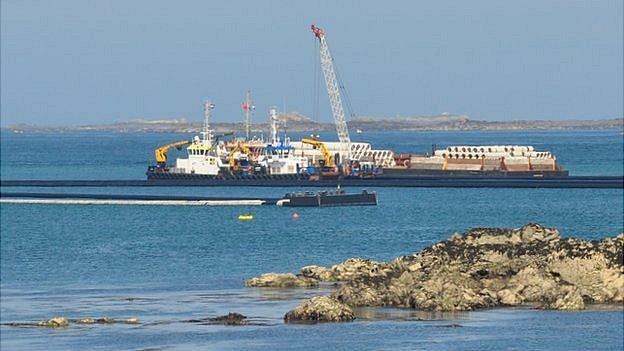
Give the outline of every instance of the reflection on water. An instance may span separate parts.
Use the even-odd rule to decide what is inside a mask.
[[[354,309],[357,318],[365,320],[381,320],[404,321],[449,321],[467,320],[470,316],[470,312],[456,311],[449,312],[433,311],[419,311],[410,309],[392,308],[359,307]]]
[[[439,312],[392,308],[354,308],[357,320],[351,323],[308,325],[289,325],[283,323],[283,315],[302,301],[312,296],[331,293],[331,288],[305,289],[271,289],[249,288],[218,290],[169,291],[165,288],[151,288],[142,289],[73,289],[71,294],[48,294],[44,291],[31,292],[15,290],[2,294],[2,322],[31,322],[50,318],[57,315],[73,319],[91,317],[107,317],[117,319],[138,317],[139,325],[117,324],[85,325],[73,324],[66,328],[17,328],[4,325],[0,327],[2,349],[21,350],[61,350],[78,348],[97,349],[233,349],[291,349],[293,345],[316,349],[339,345],[347,338],[351,341],[341,349],[376,349],[382,346],[397,349],[431,348],[446,349],[461,341],[466,348],[478,348],[484,345],[494,348],[507,348],[528,339],[518,339],[517,329],[519,325],[533,330],[532,338],[548,343],[559,342],[552,348],[566,350],[577,346],[572,340],[593,349],[606,345],[616,346],[622,336],[622,309],[605,306],[582,312],[537,311],[524,308],[487,310],[472,312]],[[227,314],[235,311],[249,317],[247,326],[226,326],[200,322],[209,318]]]

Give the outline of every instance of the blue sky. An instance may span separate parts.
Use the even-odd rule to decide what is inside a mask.
[[[286,104],[287,110],[312,115],[314,103],[314,74],[318,52],[309,26],[312,22],[326,29],[328,41],[356,114],[369,116],[428,115],[446,112],[466,114],[475,119],[498,120],[521,119],[586,119],[623,117],[623,4],[622,0],[576,1],[527,0],[523,1],[250,1],[53,1],[1,0],[1,116],[3,125],[23,122],[54,125],[110,122],[139,118],[201,118],[201,100],[211,98],[216,104],[215,121],[242,121],[240,104],[247,89],[251,89],[257,108],[254,120],[265,120],[269,106]],[[332,120],[324,87],[320,92],[320,120]]]

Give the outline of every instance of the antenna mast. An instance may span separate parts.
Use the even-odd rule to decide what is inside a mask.
[[[254,106],[250,96],[250,92],[249,89],[246,93],[245,102],[244,100],[241,106],[245,117],[245,124],[246,140],[249,140],[250,136],[251,118],[251,116],[254,110],[255,110],[255,106]]]
[[[278,132],[278,123],[279,121],[277,115],[277,109],[274,105],[270,110],[270,114],[271,136],[271,144],[274,146],[278,144],[279,143]]]
[[[208,141],[208,142],[212,143],[212,132],[210,128],[210,120],[211,110],[215,109],[215,104],[213,103],[209,100],[205,100],[204,103],[204,128],[203,133],[202,131],[204,141]]]

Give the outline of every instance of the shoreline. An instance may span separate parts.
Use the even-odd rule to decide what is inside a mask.
[[[485,129],[479,130],[475,129],[469,130],[454,129],[442,130],[429,129],[411,130],[369,130],[363,134],[364,136],[368,133],[456,133],[460,132],[465,133],[496,133],[500,132],[517,133],[525,132],[544,133],[586,132],[607,132],[611,131],[619,134],[623,133],[620,128],[597,128],[593,129],[585,128],[575,128],[571,129]],[[20,131],[1,129],[0,133],[5,134],[44,134],[51,135],[74,134],[197,134],[200,129],[189,131],[120,131],[98,130],[70,130],[64,131],[52,130]],[[296,133],[307,133],[311,130],[289,130],[289,132]],[[230,132],[231,130],[224,129],[222,130],[214,130],[217,132]],[[327,129],[319,132],[334,132],[334,130]],[[234,132],[243,132],[238,130]]]
[[[364,121],[348,121],[348,126],[351,131],[362,130],[364,135],[369,132],[484,132],[562,131],[591,130],[597,131],[606,130],[615,130],[622,131],[624,127],[624,118],[614,118],[612,119],[584,120],[571,120],[551,121],[547,120],[495,121],[474,121],[467,119],[459,121],[447,121],[433,122],[414,119],[395,120],[389,119],[372,119]],[[62,125],[50,126],[21,123],[0,127],[0,132],[15,133],[63,133],[80,132],[91,133],[95,132],[130,133],[195,133],[203,128],[200,123],[192,122],[182,122],[166,120],[156,122],[141,120],[139,121],[118,122],[89,125]],[[319,123],[311,121],[287,121],[287,131],[292,132],[335,132],[335,124],[327,122]],[[212,124],[212,128],[218,133],[227,132],[245,132],[245,127],[243,123],[217,122]],[[270,126],[265,123],[251,124],[251,132],[256,133],[261,133],[269,130]]]
[[[623,304],[624,300],[624,234],[591,241],[572,238],[562,238],[558,230],[531,223],[519,228],[513,229],[491,228],[475,228],[463,234],[455,233],[449,239],[437,243],[411,255],[405,255],[386,262],[378,262],[360,258],[352,258],[330,267],[304,266],[297,275],[290,273],[268,273],[246,280],[245,286],[261,288],[269,287],[292,288],[318,287],[320,282],[334,282],[339,288],[329,295],[317,296],[307,300],[285,314],[284,319],[287,323],[348,322],[355,320],[354,307],[394,307],[423,311],[450,312],[483,310],[492,308],[530,306],[534,309],[578,311],[593,305]]]

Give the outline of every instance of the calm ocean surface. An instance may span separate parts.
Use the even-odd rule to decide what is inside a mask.
[[[622,189],[406,189],[378,188],[380,206],[364,208],[301,209],[299,221],[291,221],[291,210],[273,207],[228,207],[1,205],[0,311],[2,323],[46,319],[58,315],[74,318],[106,316],[118,318],[139,317],[141,325],[81,326],[59,329],[0,327],[2,350],[120,349],[124,350],[249,349],[331,349],[335,350],[492,349],[618,350],[623,348],[623,309],[594,309],[578,312],[539,311],[523,309],[497,309],[466,313],[434,314],[395,309],[358,309],[355,323],[306,326],[282,324],[282,316],[305,298],[330,291],[330,287],[307,290],[250,289],[243,286],[244,279],[269,271],[295,271],[308,264],[331,265],[357,255],[381,261],[411,253],[470,228],[480,226],[516,227],[532,221],[559,228],[563,235],[596,239],[624,232]],[[179,134],[15,134],[1,133],[1,179],[143,179],[155,146],[190,136]],[[427,152],[433,144],[529,144],[555,153],[560,163],[574,175],[624,175],[623,137],[620,131],[576,131],[572,132],[528,132],[366,133],[359,136],[379,148],[390,148],[400,152]],[[84,192],[257,196],[277,197],[290,190],[282,188],[101,188],[1,189],[5,191]],[[263,325],[236,327],[195,325],[182,320],[214,316],[236,311]],[[257,219],[240,223],[238,214],[251,211]],[[170,153],[170,160],[180,154]],[[448,328],[453,323],[463,327]]]

